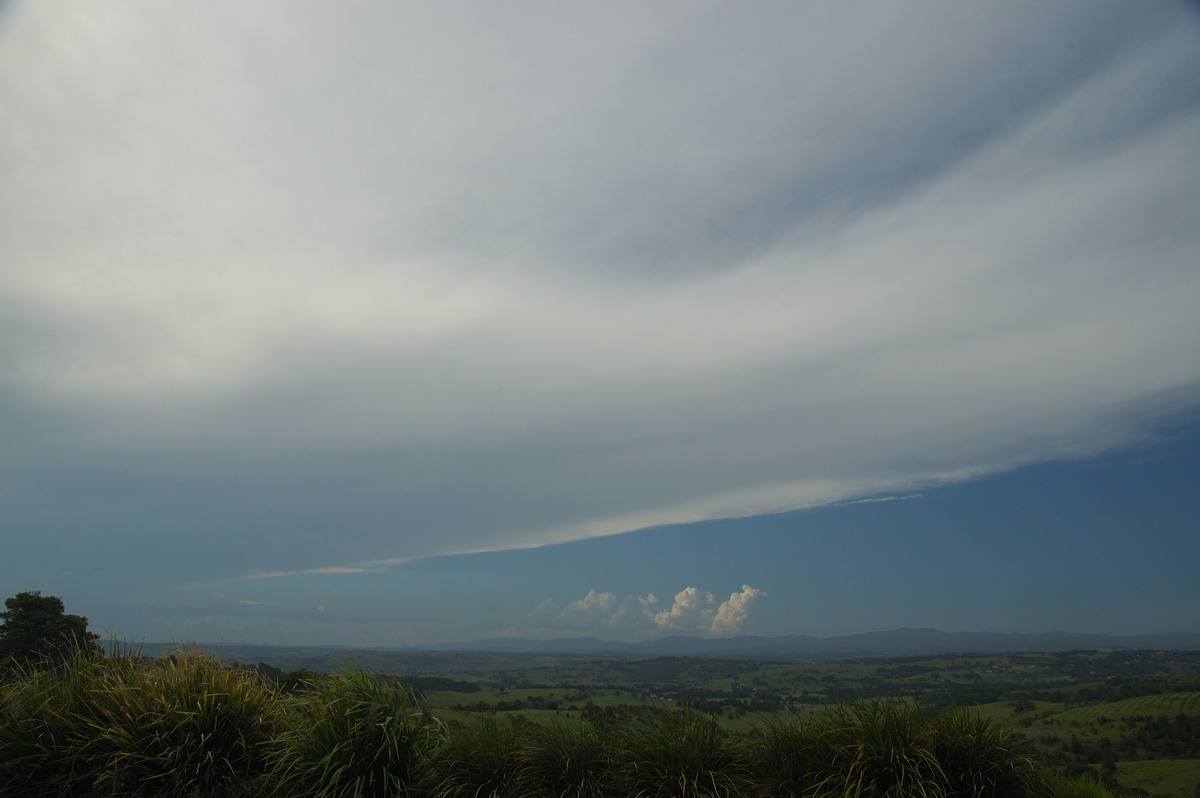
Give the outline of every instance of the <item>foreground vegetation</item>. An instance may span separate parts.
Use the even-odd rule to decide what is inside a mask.
[[[1028,753],[1017,734],[974,711],[885,698],[843,702],[816,713],[787,713],[734,732],[712,715],[689,708],[627,707],[621,712],[546,711],[540,714],[435,713],[413,689],[360,669],[274,680],[259,669],[231,667],[199,650],[158,659],[82,653],[51,668],[15,667],[0,682],[0,795],[387,796],[764,796],[888,796],[1086,797],[1108,795],[1094,780],[1056,778]]]

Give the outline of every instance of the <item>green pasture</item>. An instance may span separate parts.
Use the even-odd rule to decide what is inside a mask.
[[[1116,776],[1121,785],[1127,788],[1143,789],[1152,795],[1187,796],[1191,798],[1200,787],[1200,759],[1182,759],[1178,760],[1155,760],[1117,763]]]
[[[0,677],[0,798],[82,795],[303,796],[540,796],[737,798],[741,796],[880,796],[1058,798],[1043,766],[1023,753],[1012,732],[966,710],[932,710],[904,701],[879,700],[836,705],[815,718],[763,718],[752,734],[733,734],[712,716],[624,689],[587,690],[586,720],[557,709],[442,714],[424,697],[388,678],[355,668],[315,677],[286,688],[255,670],[227,666],[198,651],[165,658],[84,656],[43,669],[17,667]],[[550,690],[523,688],[472,692],[444,691],[439,700],[546,701]]]
[[[811,665],[668,657],[645,661],[575,660],[557,665],[490,655],[404,655],[407,668],[382,675],[351,667],[328,673],[285,673],[277,666],[242,667],[193,650],[158,659],[134,655],[80,660],[52,670],[15,670],[0,682],[0,797],[61,794],[328,795],[408,794],[440,798],[500,794],[525,796],[783,795],[952,795],[1105,798],[1118,793],[1084,777],[1050,778],[1053,773],[1091,774],[1153,795],[1193,798],[1200,776],[1200,759],[1189,759],[1193,725],[1168,719],[1200,717],[1200,691],[1152,692],[1174,684],[1191,687],[1197,662],[1153,653],[1113,660],[1100,653],[1079,655],[914,658]],[[989,680],[1010,682],[1006,701],[952,701],[954,685],[986,685]],[[1177,681],[1135,682],[1095,675],[1112,671],[1137,674],[1152,669]],[[1150,694],[1070,707],[1062,702],[1147,688]],[[1159,729],[1147,746],[1122,734]],[[1136,762],[1094,752],[1132,750]]]
[[[1174,715],[1179,713],[1192,714],[1200,714],[1200,692],[1192,691],[1140,696],[1104,703],[1066,709],[1057,714],[1057,718],[1064,721],[1094,722],[1101,718],[1116,719],[1134,716],[1143,716]]]

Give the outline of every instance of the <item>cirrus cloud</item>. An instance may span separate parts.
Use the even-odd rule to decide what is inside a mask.
[[[1106,2],[759,6],[751,14],[717,3],[418,7],[297,2],[152,4],[117,0],[101,7],[11,3],[0,18],[0,218],[0,430],[5,435],[0,526],[9,531],[0,576],[15,580],[93,574],[97,593],[117,573],[151,588],[273,574],[275,584],[320,574],[351,579],[434,555],[519,549],[704,519],[745,516],[933,487],[1044,460],[1089,455],[1146,438],[1169,411],[1197,404],[1200,174],[1200,35],[1187,5]],[[671,601],[591,595],[566,621],[721,632],[739,627],[752,597],[721,603],[696,589]]]

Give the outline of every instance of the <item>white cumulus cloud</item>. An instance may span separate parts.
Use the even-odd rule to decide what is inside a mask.
[[[569,604],[549,617],[546,612],[554,606],[552,602],[542,603],[535,614],[545,620],[552,618],[551,629],[558,634],[607,634],[621,638],[642,637],[655,633],[678,633],[706,636],[732,636],[740,633],[749,616],[753,603],[766,596],[766,592],[744,584],[741,590],[731,594],[728,600],[718,602],[714,594],[690,585],[678,592],[670,606],[662,608],[655,594],[631,595],[619,600],[615,593],[591,590],[582,598]]]
[[[680,630],[705,629],[710,627],[714,609],[715,599],[712,593],[702,593],[697,587],[688,587],[676,594],[670,608],[654,615],[654,622],[658,628],[666,630],[682,629]]]
[[[711,622],[711,634],[719,636],[729,636],[738,634],[746,620],[753,604],[767,594],[762,591],[745,584],[740,591],[731,594],[729,598],[719,606]]]

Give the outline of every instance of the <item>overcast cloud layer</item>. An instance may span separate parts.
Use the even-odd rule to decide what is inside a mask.
[[[155,584],[199,583],[310,570],[351,571],[440,554],[526,547],[699,519],[751,515],[934,485],[1048,459],[1088,455],[1143,438],[1161,415],[1196,403],[1200,374],[1200,33],[1188,5],[1042,1],[981,4],[464,3],[15,3],[0,10],[0,469],[1,576],[33,589],[40,574],[87,573]],[[627,619],[668,629],[676,609],[707,634],[727,632],[759,591],[749,586],[726,602],[681,592],[673,604],[631,595]],[[616,617],[623,603],[601,590],[554,612]]]

